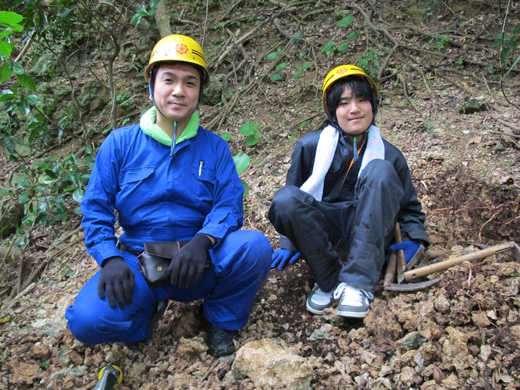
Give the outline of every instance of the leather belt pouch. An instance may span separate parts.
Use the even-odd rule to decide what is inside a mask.
[[[144,243],[144,250],[139,257],[139,268],[148,283],[152,287],[157,287],[166,284],[170,281],[171,276],[168,270],[169,265],[178,252],[188,241],[175,241],[171,242],[154,242]]]

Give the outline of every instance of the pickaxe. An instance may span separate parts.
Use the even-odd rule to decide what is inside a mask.
[[[438,271],[444,270],[467,261],[471,261],[483,259],[501,252],[508,250],[512,252],[513,259],[516,261],[520,261],[520,247],[514,242],[509,242],[507,243],[499,244],[479,251],[443,261],[419,268],[413,270],[403,271],[402,276],[402,280],[408,281],[431,274]],[[395,291],[416,291],[430,286],[438,282],[439,278],[420,283],[396,284],[392,283],[384,287],[386,290]]]
[[[430,280],[425,282],[401,284],[405,280],[404,273],[409,270],[426,256],[430,257],[434,254],[430,251],[425,252],[425,248],[422,244],[416,253],[407,264],[402,250],[394,251],[390,253],[388,264],[384,279],[384,289],[392,291],[417,291],[428,287],[438,282],[440,280]],[[394,243],[399,243],[402,241],[402,237],[399,223],[396,224],[394,239]],[[393,283],[397,271],[398,284]]]

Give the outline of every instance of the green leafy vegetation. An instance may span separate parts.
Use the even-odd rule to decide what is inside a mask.
[[[330,41],[326,43],[322,49],[322,52],[329,56],[333,56],[334,54],[344,52],[349,46],[348,42],[345,42],[338,45],[333,41]]]
[[[151,0],[149,8],[144,4],[140,5],[136,10],[135,14],[132,18],[130,22],[133,26],[137,27],[141,22],[146,21],[149,27],[156,29],[158,28],[157,23],[154,18],[152,18],[155,14],[157,9],[156,8],[160,0]]]
[[[59,221],[66,222],[71,214],[80,214],[79,205],[83,197],[84,187],[89,177],[89,173],[92,168],[94,160],[93,155],[87,155],[79,164],[77,155],[73,154],[61,160],[54,154],[41,161],[37,161],[30,168],[20,164],[19,171],[23,173],[15,183],[17,187],[14,191],[18,192],[18,202],[24,206],[24,216],[22,220],[22,225],[27,226],[41,225],[46,226],[53,224]],[[78,205],[72,208],[74,204]]]
[[[36,91],[36,86],[32,76],[25,71],[23,66],[15,59],[11,59],[16,33],[23,32],[23,26],[20,24],[24,17],[14,12],[0,11],[0,83],[5,83],[15,75],[15,80],[10,88],[5,88],[0,91],[0,103],[4,114],[1,122],[3,130],[0,134],[2,141],[10,155],[11,159],[16,161],[16,144],[24,144],[23,140],[17,137],[16,133],[19,128],[23,126],[24,120],[32,131],[28,141],[34,140],[41,128],[44,113],[41,107],[41,102],[37,95],[30,93]],[[27,122],[32,107],[35,107],[40,113]]]
[[[378,76],[381,65],[379,60],[379,56],[378,52],[374,49],[368,48],[362,56],[360,60],[358,61],[357,65],[361,68],[373,79],[377,82],[378,80]]]
[[[500,60],[501,58],[502,63],[505,63],[508,56],[515,51],[518,45],[518,41],[520,38],[520,22],[514,28],[511,34],[504,33],[500,32],[495,34],[496,41],[492,45],[492,47],[501,47],[501,55]],[[515,62],[517,63],[520,55]]]
[[[260,126],[256,121],[252,121],[245,124],[241,126],[240,131],[239,129],[240,134],[245,135],[247,136],[246,141],[247,145],[250,146],[255,146],[258,141],[258,140],[261,136],[261,134],[259,130]]]
[[[239,131],[240,134],[246,136],[246,144],[249,146],[255,146],[262,135],[261,136],[260,129],[260,125],[256,121],[252,121],[242,125]],[[251,158],[249,155],[241,151],[233,156],[234,163],[236,168],[239,175],[250,166]],[[249,191],[249,186],[242,178],[241,181],[244,187],[244,196],[248,195]],[[225,140],[229,142],[232,138],[232,134],[225,132],[220,136]]]
[[[338,22],[337,23],[337,27],[346,27],[350,25],[354,22],[354,17],[351,15],[347,15]]]
[[[233,156],[233,158],[237,172],[239,175],[250,166],[251,157],[245,153],[241,152],[239,152]],[[249,192],[249,186],[242,178],[241,180],[242,184],[244,188],[244,196],[247,196]]]

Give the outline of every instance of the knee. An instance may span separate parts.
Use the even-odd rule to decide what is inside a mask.
[[[363,173],[362,172],[362,176],[366,176],[372,178],[372,179],[377,178],[385,179],[386,178],[393,175],[398,176],[393,166],[389,161],[380,159],[375,159],[367,164]]]
[[[260,232],[252,230],[241,230],[227,235],[225,244],[215,253],[216,259],[220,258],[223,260],[218,264],[224,268],[233,267],[239,264],[249,269],[257,269],[261,270],[270,265],[273,249],[268,239]]]
[[[392,164],[385,160],[373,160],[368,164],[362,173],[358,182],[358,186],[359,194],[367,193],[384,194],[387,202],[393,200],[398,204],[401,200],[404,192],[402,184],[400,179]]]
[[[290,214],[290,211],[294,206],[296,199],[298,199],[298,193],[302,191],[298,187],[290,185],[286,185],[288,186],[283,187],[276,192],[273,198],[269,211],[269,218],[272,222],[276,215]]]
[[[378,159],[372,161],[368,163],[361,175],[361,179],[366,182],[372,183],[376,183],[381,185],[385,185],[387,183],[391,183],[395,185],[401,185],[400,179],[396,172],[394,166],[390,162],[385,160]]]
[[[242,241],[242,245],[245,247],[244,249],[254,255],[258,258],[266,258],[271,259],[272,254],[273,250],[271,245],[268,239],[261,232],[252,230],[243,231],[246,239]]]
[[[84,310],[79,310],[75,305],[71,305],[66,312],[67,326],[70,331],[77,340],[85,344],[94,345],[99,343],[96,336],[97,332],[96,329],[95,312],[92,312],[88,309]]]

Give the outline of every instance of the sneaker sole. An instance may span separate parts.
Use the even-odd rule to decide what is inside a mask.
[[[368,311],[368,310],[364,312],[349,311],[337,310],[336,314],[339,316],[345,317],[356,318],[364,318],[366,315]]]
[[[322,315],[325,309],[326,308],[319,310],[321,309],[316,309],[310,306],[308,302],[306,302],[306,309],[310,312],[317,315]],[[329,305],[328,307],[330,307]]]

